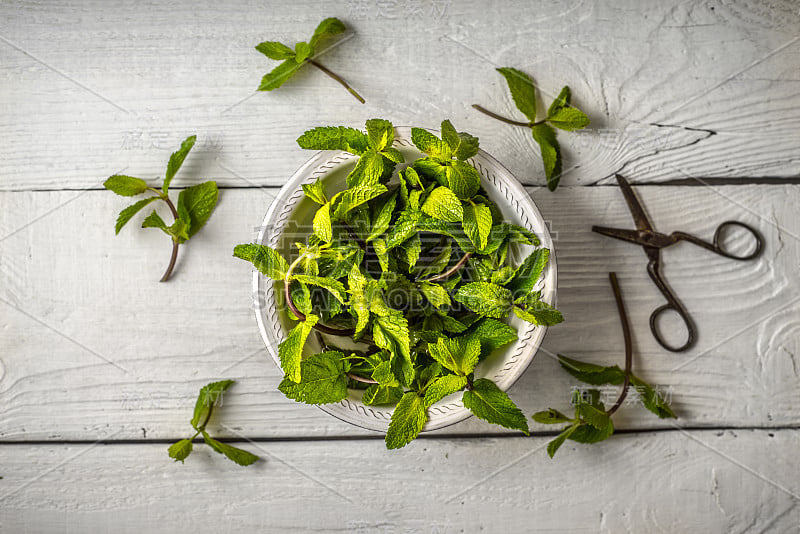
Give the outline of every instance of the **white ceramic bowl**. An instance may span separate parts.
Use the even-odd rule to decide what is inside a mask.
[[[293,242],[304,241],[310,230],[313,216],[318,206],[304,196],[301,186],[322,179],[330,196],[346,187],[346,177],[355,165],[358,157],[345,152],[325,151],[316,154],[292,176],[283,187],[267,212],[256,243],[273,247],[289,259],[297,254]],[[543,218],[530,196],[509,171],[481,149],[470,161],[481,174],[483,187],[492,201],[500,208],[506,221],[528,228],[540,238],[542,247],[551,249],[550,260],[538,284],[545,302],[555,305],[556,291],[556,262],[550,234]],[[502,390],[508,389],[522,374],[533,359],[545,335],[546,327],[536,326],[521,320],[512,314],[508,322],[518,330],[518,340],[497,350],[477,366],[474,376],[491,378]],[[254,270],[253,281],[255,312],[261,335],[271,356],[279,367],[278,345],[292,326],[282,295],[282,282],[274,282]],[[366,406],[361,401],[361,391],[350,390],[350,396],[339,403],[320,406],[323,410],[340,419],[367,429],[386,431],[393,410],[392,406]],[[461,392],[439,401],[429,409],[429,419],[422,431],[438,429],[458,422],[472,415],[460,402]],[[402,152],[407,163],[423,156],[411,142],[411,128],[396,126],[394,146]],[[508,252],[512,262],[518,263],[531,252],[532,247],[521,245]],[[308,338],[305,356],[321,351],[313,335]]]

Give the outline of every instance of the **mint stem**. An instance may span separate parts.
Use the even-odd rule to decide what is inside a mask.
[[[609,416],[616,412],[622,404],[626,397],[629,389],[632,366],[632,345],[630,327],[629,323],[617,278],[615,272],[610,272],[609,277],[614,294],[619,314],[622,327],[625,344],[625,365],[623,389],[615,404],[606,412]]]
[[[545,122],[545,120],[538,121],[534,122],[525,122],[513,120],[500,115],[490,111],[477,104],[473,104],[473,108],[491,117],[506,123],[513,125],[530,128],[536,126]]]
[[[363,104],[365,103],[364,98],[359,95],[346,81],[320,63],[313,59],[308,59],[307,61],[338,82],[343,86],[358,100]]]
[[[167,268],[159,282],[167,282],[171,276],[173,270],[177,259],[178,250],[179,244],[177,240],[173,237],[173,245],[170,260]],[[166,203],[172,214],[174,221],[178,221],[178,214],[174,205],[166,194],[159,194],[160,198]]]
[[[440,274],[421,281],[424,282],[431,282],[439,280],[448,278],[464,266],[468,260],[471,256],[471,253],[466,253],[453,267],[446,271]]]

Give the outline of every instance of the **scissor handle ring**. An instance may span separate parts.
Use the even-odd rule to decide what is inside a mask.
[[[650,316],[650,328],[653,335],[657,342],[665,349],[672,352],[683,352],[690,348],[695,343],[695,328],[688,314],[680,307],[667,303],[655,309]],[[668,343],[662,336],[657,324],[657,319],[661,314],[668,310],[674,310],[681,316],[687,329],[688,334],[688,338],[686,342],[679,346],[675,346]]]
[[[750,226],[739,221],[734,221],[730,220],[722,223],[716,229],[713,240],[715,252],[725,257],[742,261],[754,259],[761,254],[763,246],[763,239],[759,232]],[[749,254],[744,256],[739,256],[731,253],[721,246],[721,238],[724,231],[731,226],[737,226],[743,228],[747,231],[754,237],[756,244],[755,250]]]

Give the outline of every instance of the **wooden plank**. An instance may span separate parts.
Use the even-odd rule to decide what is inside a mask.
[[[1,440],[96,439],[116,428],[124,428],[118,438],[172,438],[185,434],[197,390],[210,381],[228,377],[239,381],[225,401],[222,418],[230,426],[250,437],[306,437],[370,435],[312,408],[287,400],[275,389],[281,375],[263,347],[251,308],[251,268],[230,256],[234,244],[251,241],[272,197],[269,189],[222,190],[220,203],[206,228],[181,250],[176,275],[167,285],[157,283],[169,256],[169,240],[158,232],[136,228],[142,215],[115,237],[111,226],[125,200],[107,192],[32,192],[0,194],[0,239],[0,265],[0,328],[0,359],[5,372],[0,379],[0,436]],[[591,233],[591,223],[630,228],[632,223],[617,187],[566,188],[554,194],[538,189],[531,190],[555,234],[559,274],[558,304],[567,322],[551,329],[535,362],[510,392],[526,414],[549,407],[568,410],[570,389],[576,384],[548,354],[560,353],[598,363],[623,364],[622,336],[606,273],[617,270],[633,324],[637,373],[669,393],[683,425],[714,427],[779,427],[798,424],[799,395],[797,365],[800,296],[796,282],[800,228],[795,212],[800,199],[800,186],[728,186],[724,187],[643,187],[638,189],[658,228],[667,231],[682,229],[709,239],[717,223],[727,219],[742,220],[758,228],[767,243],[761,260],[747,263],[733,262],[685,244],[665,252],[665,275],[696,320],[701,335],[695,348],[684,354],[670,354],[657,346],[648,329],[648,314],[663,301],[645,274],[645,256],[638,248]],[[633,405],[618,413],[618,427],[631,429],[670,428],[668,423]],[[501,430],[471,418],[440,433],[487,433]]]
[[[384,451],[379,441],[235,443],[260,454],[265,460],[247,468],[237,467],[199,443],[184,465],[173,464],[163,444],[92,445],[0,445],[4,478],[0,482],[0,524],[7,532],[171,532],[193,530],[205,532],[434,532],[439,533],[476,532],[794,532],[800,520],[798,469],[788,452],[800,447],[800,431],[697,431],[618,436],[593,446],[568,443],[552,461],[543,449],[549,438],[425,439],[399,451]]]
[[[526,184],[542,184],[544,179],[537,148],[526,130],[496,122],[469,107],[475,102],[509,115],[516,113],[496,66],[513,65],[534,75],[547,101],[565,84],[572,86],[576,103],[592,117],[591,131],[560,135],[567,167],[578,166],[564,177],[564,184],[589,185],[623,170],[639,182],[670,180],[686,176],[747,178],[756,177],[797,178],[799,168],[793,153],[800,140],[800,109],[796,101],[800,44],[795,36],[800,17],[792,0],[771,3],[768,9],[755,4],[699,6],[674,0],[647,6],[609,2],[566,5],[556,13],[518,0],[488,9],[478,0],[454,3],[431,0],[373,5],[361,2],[310,8],[306,1],[279,5],[243,2],[203,3],[178,0],[148,10],[120,1],[82,2],[80,8],[46,2],[4,3],[0,8],[0,50],[3,66],[0,85],[0,190],[97,188],[108,175],[122,170],[145,177],[162,176],[168,155],[188,133],[198,133],[201,142],[174,185],[185,185],[206,176],[228,186],[279,185],[310,156],[294,143],[303,130],[323,123],[361,126],[366,118],[382,115],[397,124],[436,127],[444,117],[481,138],[484,146]],[[254,88],[273,64],[252,47],[267,38],[294,41],[307,38],[323,14],[342,17],[356,33],[324,55],[324,62],[351,82],[368,100],[363,106],[321,72],[303,72],[278,92],[255,94]]]

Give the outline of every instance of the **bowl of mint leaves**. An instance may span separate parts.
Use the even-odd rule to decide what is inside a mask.
[[[252,262],[256,317],[267,348],[285,375],[277,389],[293,400],[314,405],[347,422],[386,433],[387,448],[403,448],[421,432],[452,425],[472,415],[494,424],[528,433],[527,418],[505,392],[529,366],[548,328],[564,320],[555,308],[556,264],[546,223],[527,192],[501,164],[479,148],[479,140],[443,121],[440,132],[420,128],[394,127],[388,120],[370,119],[364,131],[343,126],[313,128],[298,138],[299,147],[320,151],[291,177],[270,207],[255,243],[236,245],[233,256]]]

